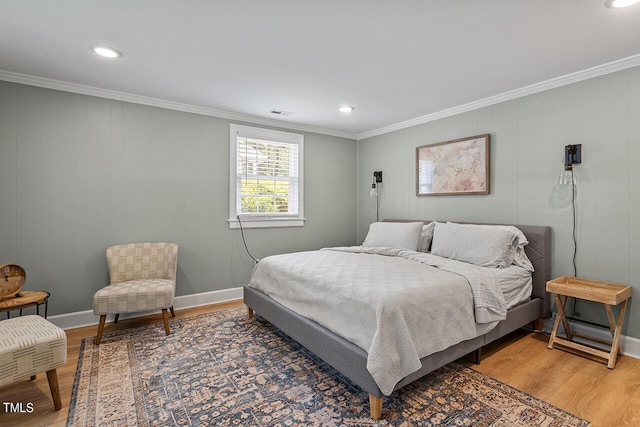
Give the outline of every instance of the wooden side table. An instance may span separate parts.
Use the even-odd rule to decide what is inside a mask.
[[[32,306],[36,306],[36,314],[40,315],[40,305],[44,304],[45,306],[44,318],[47,318],[49,292],[43,291],[22,291],[12,298],[0,301],[0,313],[5,312],[7,313],[7,317],[9,320],[11,311],[20,310],[20,317],[22,314],[22,309]]]
[[[552,349],[557,344],[577,353],[599,361],[605,361],[609,369],[614,369],[620,348],[619,341],[628,301],[632,294],[632,288],[629,286],[569,276],[563,276],[547,282],[546,287],[547,292],[554,293],[558,309],[558,314],[549,341],[548,348]],[[570,328],[565,313],[565,305],[568,297],[572,297],[604,304],[606,310],[610,328],[613,338],[610,342],[605,340],[573,332]],[[577,338],[610,346],[609,353],[592,345],[576,342],[573,338]],[[561,322],[563,325],[567,339],[556,336]],[[620,304],[617,321],[613,313],[612,307]]]

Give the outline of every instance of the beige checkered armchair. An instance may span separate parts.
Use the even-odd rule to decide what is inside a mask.
[[[110,280],[110,284],[94,294],[93,305],[94,314],[99,315],[100,319],[96,341],[100,345],[107,315],[114,314],[114,323],[118,322],[119,314],[161,309],[163,317],[166,334],[170,334],[168,311],[175,317],[173,303],[175,295],[178,249],[178,245],[171,243],[135,243],[109,247],[106,251]]]

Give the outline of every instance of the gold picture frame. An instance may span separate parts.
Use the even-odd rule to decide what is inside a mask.
[[[416,196],[451,195],[482,195],[490,193],[490,133],[416,147]]]

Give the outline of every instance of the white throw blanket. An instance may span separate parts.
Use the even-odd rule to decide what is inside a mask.
[[[491,269],[479,267],[423,253],[394,248],[382,248],[348,247],[279,255],[264,258],[256,265],[249,286],[261,291],[292,310],[316,322],[364,349],[368,354],[367,368],[383,393],[388,396],[400,380],[421,367],[420,358],[445,349],[460,342],[486,333],[505,317],[507,308],[501,290],[492,276]]]

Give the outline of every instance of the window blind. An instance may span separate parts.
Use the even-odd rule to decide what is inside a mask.
[[[237,135],[236,170],[236,212],[240,215],[290,217],[299,215],[299,167],[298,163],[299,155],[299,144],[268,140]]]

